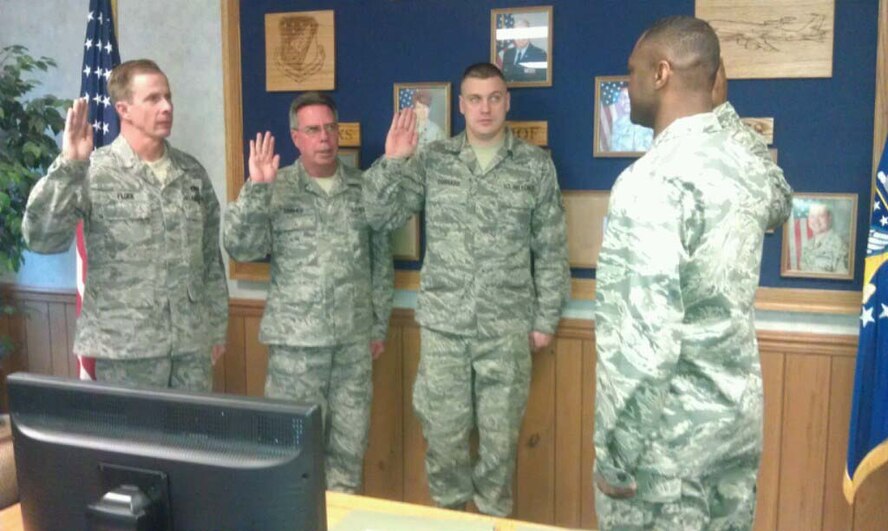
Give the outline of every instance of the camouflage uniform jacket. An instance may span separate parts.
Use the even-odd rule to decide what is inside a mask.
[[[769,219],[768,224],[769,229],[775,228],[782,224],[788,216],[782,214],[791,208],[791,197],[792,191],[784,177],[783,171],[774,161],[763,138],[750,127],[743,123],[732,105],[728,102],[724,102],[713,110],[720,124],[733,139],[745,147],[754,155],[760,158],[765,166],[768,173],[768,181],[779,191],[770,199],[774,202],[768,210],[778,219]]]
[[[541,149],[523,142],[507,130],[504,143],[485,172],[481,170],[465,134],[430,144],[408,159],[388,160],[382,157],[368,170],[364,196],[369,219],[374,226],[395,229],[404,223],[412,213],[425,209],[426,246],[416,320],[425,327],[457,335],[494,337],[510,331],[537,331],[553,334],[558,326],[562,304],[568,296],[569,280],[564,209],[554,166],[550,157]]]
[[[168,356],[172,353],[210,353],[210,345],[226,343],[228,312],[228,290],[219,244],[220,207],[207,173],[192,156],[164,144],[171,166],[169,183],[162,187],[147,165],[139,159],[121,135],[111,145],[95,150],[89,162],[67,161],[60,156],[30,194],[22,229],[26,241],[31,250],[42,253],[62,252],[69,248],[78,220],[83,219],[88,260],[88,276],[73,350],[78,354],[100,358],[131,359]]]
[[[758,284],[764,230],[784,221],[789,214],[790,190],[781,177],[777,182],[762,160],[732,138],[711,112],[676,120],[656,137],[650,151],[621,174],[612,190],[604,239],[598,263],[595,331],[598,357],[595,435],[596,469],[612,486],[627,486],[635,481],[641,491],[681,487],[677,477],[698,476],[733,455],[758,455],[761,447],[761,375],[754,326],[754,295]]]
[[[831,228],[825,232],[808,239],[802,247],[801,260],[801,267],[803,271],[846,273],[848,272],[849,245]]]
[[[271,254],[271,270],[268,298],[260,329],[260,339],[263,343],[293,346],[326,346],[351,343],[363,337],[379,340],[385,339],[393,301],[393,266],[389,233],[372,231],[365,217],[362,199],[363,178],[360,170],[341,164],[329,195],[307,175],[301,162],[279,170],[272,184],[246,182],[237,200],[226,211],[223,235],[225,248],[234,259],[243,261],[260,260]]]

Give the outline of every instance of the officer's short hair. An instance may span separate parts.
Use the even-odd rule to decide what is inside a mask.
[[[639,46],[643,43],[656,45],[669,50],[675,59],[682,62],[681,67],[688,69],[698,69],[702,81],[708,83],[710,91],[715,80],[720,61],[720,47],[718,38],[712,26],[706,21],[690,16],[671,16],[658,20],[643,33],[639,40]]]
[[[322,105],[328,107],[332,112],[336,121],[338,122],[338,113],[336,105],[332,97],[326,94],[319,92],[313,91],[304,93],[294,99],[290,106],[289,113],[290,130],[297,130],[298,126],[297,113],[301,108],[313,105]]]
[[[122,101],[130,101],[132,97],[132,89],[131,84],[134,77],[139,74],[150,73],[165,74],[155,62],[149,59],[137,59],[120,63],[120,64],[113,68],[108,79],[108,90],[112,104]]]
[[[484,79],[488,79],[492,77],[497,77],[505,82],[505,78],[501,70],[495,65],[491,63],[483,62],[481,63],[476,63],[466,68],[461,79],[461,83],[468,78]]]

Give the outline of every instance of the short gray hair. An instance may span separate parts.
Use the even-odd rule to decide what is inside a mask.
[[[333,99],[329,95],[319,92],[313,91],[304,93],[294,99],[290,106],[289,113],[289,122],[291,130],[297,130],[298,126],[297,113],[301,108],[314,105],[322,105],[328,107],[332,112],[336,121],[338,122],[338,113],[336,105]]]

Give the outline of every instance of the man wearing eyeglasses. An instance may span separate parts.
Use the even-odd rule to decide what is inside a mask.
[[[533,352],[549,347],[559,322],[562,305],[567,296],[569,276],[564,209],[553,162],[546,152],[517,138],[505,124],[510,100],[502,72],[490,63],[479,63],[465,69],[460,88],[459,107],[466,120],[466,130],[455,137],[431,143],[419,150],[415,112],[409,108],[396,114],[386,140],[385,155],[367,171],[365,190],[366,211],[374,226],[391,229],[401,226],[414,212],[425,210],[427,243],[416,315],[421,327],[421,359],[412,397],[427,443],[426,466],[432,498],[440,506],[462,510],[471,499],[483,514],[509,515],[513,508],[512,485],[519,432],[529,392]],[[478,458],[473,462],[469,447],[469,434],[476,425],[479,433]]]
[[[270,347],[265,390],[265,396],[323,405],[325,424],[327,489],[356,493],[361,484],[364,452],[367,446],[372,388],[372,360],[383,354],[393,295],[393,270],[389,234],[371,230],[363,212],[361,171],[338,162],[338,118],[334,100],[323,94],[311,91],[296,98],[290,106],[290,136],[300,155],[296,163],[279,170],[279,155],[275,154],[274,139],[268,131],[250,141],[249,176],[236,202],[230,205],[224,217],[223,241],[227,252],[238,261],[257,261],[270,256],[271,274],[266,306],[260,328],[260,341]]]

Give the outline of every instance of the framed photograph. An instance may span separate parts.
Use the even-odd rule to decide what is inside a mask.
[[[534,7],[495,9],[491,11],[491,53],[490,62],[501,67],[508,87],[552,87],[552,70],[553,10],[552,6],[538,6]]]
[[[628,76],[596,76],[595,81],[595,110],[593,140],[593,157],[640,157],[650,148],[653,140],[653,130],[632,123],[630,119],[631,105],[628,92]]]
[[[450,136],[450,117],[451,113],[450,104],[451,98],[449,82],[430,82],[426,83],[394,83],[394,108],[396,112],[406,108],[413,108],[416,115],[419,134],[419,149],[434,141],[446,139]]]
[[[415,261],[420,259],[420,224],[419,215],[415,214],[409,218],[405,225],[392,233],[392,254],[394,259]]]
[[[609,197],[609,191],[562,191],[566,214],[569,262],[571,267],[580,268],[597,268],[597,260],[602,244]]]
[[[793,195],[792,214],[784,226],[781,265],[781,275],[788,277],[824,278],[853,280],[857,213],[857,194],[801,193]]]
[[[270,92],[283,91],[335,90],[335,41],[334,10],[278,13],[265,14],[266,90]]]
[[[339,161],[346,165],[348,165],[361,170],[360,163],[360,148],[339,148],[338,153],[338,157]]]

